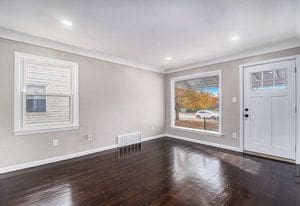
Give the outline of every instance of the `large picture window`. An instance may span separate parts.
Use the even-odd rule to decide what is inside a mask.
[[[15,135],[40,133],[73,129],[77,129],[79,125],[78,102],[78,63],[43,57],[16,52],[15,57],[15,102],[14,131]]]
[[[196,131],[213,133],[220,134],[221,132],[221,71],[215,71],[213,72],[193,75],[175,78],[171,80],[171,127],[173,128],[184,129],[192,131]]]

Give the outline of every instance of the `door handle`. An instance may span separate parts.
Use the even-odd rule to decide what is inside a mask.
[[[249,109],[247,108],[245,108],[245,111],[249,111]]]
[[[249,114],[245,114],[244,117],[249,117]]]

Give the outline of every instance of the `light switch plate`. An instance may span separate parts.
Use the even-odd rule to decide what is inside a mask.
[[[52,142],[52,146],[54,147],[58,146],[58,139],[53,139]]]

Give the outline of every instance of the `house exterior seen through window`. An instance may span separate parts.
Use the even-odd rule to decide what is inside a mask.
[[[46,96],[32,95],[27,95],[26,98],[26,113],[43,113],[47,112],[47,103]],[[30,93],[38,94],[39,93],[46,93],[46,86],[41,86],[27,85],[26,87],[26,91]]]

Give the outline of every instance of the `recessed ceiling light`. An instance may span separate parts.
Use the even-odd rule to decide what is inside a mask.
[[[230,39],[230,41],[234,41],[239,40],[239,36],[232,36]]]
[[[60,22],[66,26],[70,26],[69,27],[73,25],[73,23],[71,21],[67,20],[63,20]]]
[[[168,61],[172,60],[172,57],[166,57],[165,60]]]

